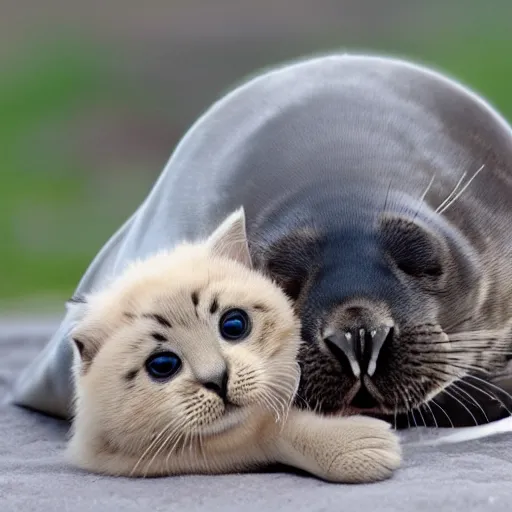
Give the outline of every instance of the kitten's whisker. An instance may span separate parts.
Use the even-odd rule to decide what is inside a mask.
[[[160,452],[162,452],[167,444],[173,441],[171,441],[171,440],[181,435],[178,431],[178,433],[171,431],[161,444],[158,447],[152,457],[148,462],[146,465],[146,470],[144,476],[146,477],[154,461]],[[166,464],[166,470],[168,470],[168,466]]]
[[[184,435],[183,431],[179,436],[173,438],[173,440],[168,442],[167,444],[173,443],[172,444],[172,446],[167,450],[167,454],[165,460],[165,466],[168,474],[169,472],[169,468],[170,460],[171,456],[176,455],[177,455],[176,450],[176,449],[179,445],[183,443],[185,433]]]
[[[278,403],[272,393],[268,390],[266,390],[263,392],[269,405],[275,413],[276,424],[277,422],[278,424],[281,420],[281,408],[279,402]]]
[[[275,391],[279,391],[270,386],[266,389],[273,395],[275,403],[279,405],[279,409],[282,415],[287,414],[289,410],[292,406],[294,397],[293,393],[288,392],[285,394],[277,392]]]
[[[205,461],[206,459],[206,455],[203,442],[203,437],[200,429],[198,433],[199,439],[199,449],[201,456]]]
[[[310,407],[309,403],[297,392],[296,391],[294,399],[295,398],[296,398],[300,399],[302,403],[306,410],[311,410]]]
[[[251,368],[242,368],[244,369],[238,371],[238,378],[241,379],[245,379],[253,377],[255,373],[260,372],[261,374],[261,370],[258,368],[249,369]]]
[[[179,444],[184,444],[184,438],[186,433],[184,432],[180,432],[178,436],[175,437],[173,441],[169,441],[174,443],[173,444],[169,450],[168,450],[165,463],[167,469],[169,466],[169,460],[170,458],[174,453]]]
[[[188,430],[186,430],[179,444],[179,446],[176,446],[176,456],[183,457],[186,449],[188,445],[190,433]]]
[[[289,400],[285,399],[278,392],[277,394],[273,392],[272,386],[267,384],[263,386],[263,387],[267,397],[272,403],[275,407],[277,414],[277,422],[281,422],[288,414],[290,404]]]
[[[133,468],[130,474],[131,477],[141,462],[152,449],[161,437],[165,434],[175,421],[174,419],[168,423],[155,437],[148,447],[146,449],[139,458],[137,462]]]
[[[275,406],[270,399],[269,394],[265,389],[262,389],[259,394],[259,398],[260,398],[263,404],[271,413],[276,419],[276,423],[278,421],[279,417],[279,413]]]
[[[295,387],[295,379],[292,384],[291,382],[287,384],[283,382],[284,381],[279,382],[271,378],[272,382],[271,387],[277,390],[279,390],[283,392],[283,394],[287,396],[290,395]]]
[[[192,449],[194,445],[193,440],[194,440],[194,436],[191,432],[190,435],[190,440],[187,439],[187,441],[189,445],[189,454],[193,454]]]
[[[182,419],[181,421],[175,420],[177,424],[169,433],[169,434],[163,443],[160,444],[160,445],[153,455],[149,462],[147,463],[146,468],[145,476],[147,476],[147,472],[158,455],[165,447],[168,443],[172,441],[177,435],[179,439],[181,429],[186,425],[186,419]]]

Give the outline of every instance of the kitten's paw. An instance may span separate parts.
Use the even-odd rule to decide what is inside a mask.
[[[390,429],[390,425],[380,420],[361,416],[355,416],[348,418],[342,418],[332,434],[338,438],[334,455],[327,468],[326,479],[334,482],[353,483],[366,483],[379,481],[389,478],[400,465],[401,461],[401,449],[398,438],[394,432]]]

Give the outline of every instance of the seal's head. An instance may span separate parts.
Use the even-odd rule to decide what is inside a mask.
[[[320,225],[314,228],[299,227],[276,243],[267,245],[263,265],[293,298],[303,323],[302,335],[306,343],[301,356],[302,380],[299,396],[312,408],[328,413],[398,414],[419,407],[472,369],[488,367],[497,351],[483,351],[498,338],[488,331],[464,332],[464,326],[485,299],[486,280],[478,253],[451,223],[424,203],[401,194],[384,209],[367,201],[363,195],[355,192],[346,196],[345,214],[329,218],[326,230]],[[328,210],[324,203],[322,211]]]

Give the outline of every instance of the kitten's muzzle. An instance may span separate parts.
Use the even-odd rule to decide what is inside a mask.
[[[353,373],[356,378],[366,375],[371,377],[375,372],[380,351],[385,342],[393,333],[393,328],[387,325],[371,326],[362,325],[336,332],[325,339],[325,343],[333,355],[339,360],[346,358],[348,360]]]

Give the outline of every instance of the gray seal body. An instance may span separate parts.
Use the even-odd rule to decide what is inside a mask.
[[[278,281],[295,302],[303,327],[301,402],[324,412],[398,415],[418,410],[426,423],[443,424],[432,403],[446,411],[450,421],[471,422],[464,409],[454,412],[465,393],[486,412],[499,416],[507,405],[483,381],[504,374],[510,344],[509,324],[512,317],[512,129],[485,101],[459,84],[431,70],[396,59],[364,56],[334,55],[292,63],[252,79],[217,102],[194,125],[179,144],[147,199],[95,258],[77,288],[78,295],[101,287],[107,278],[117,275],[129,261],[182,241],[207,236],[231,211],[244,206],[250,247],[255,265]],[[68,416],[72,390],[70,382],[71,349],[67,337],[73,318],[68,314],[41,356],[20,377],[13,392],[15,402],[57,416]],[[475,422],[481,419],[475,405],[465,405]]]

